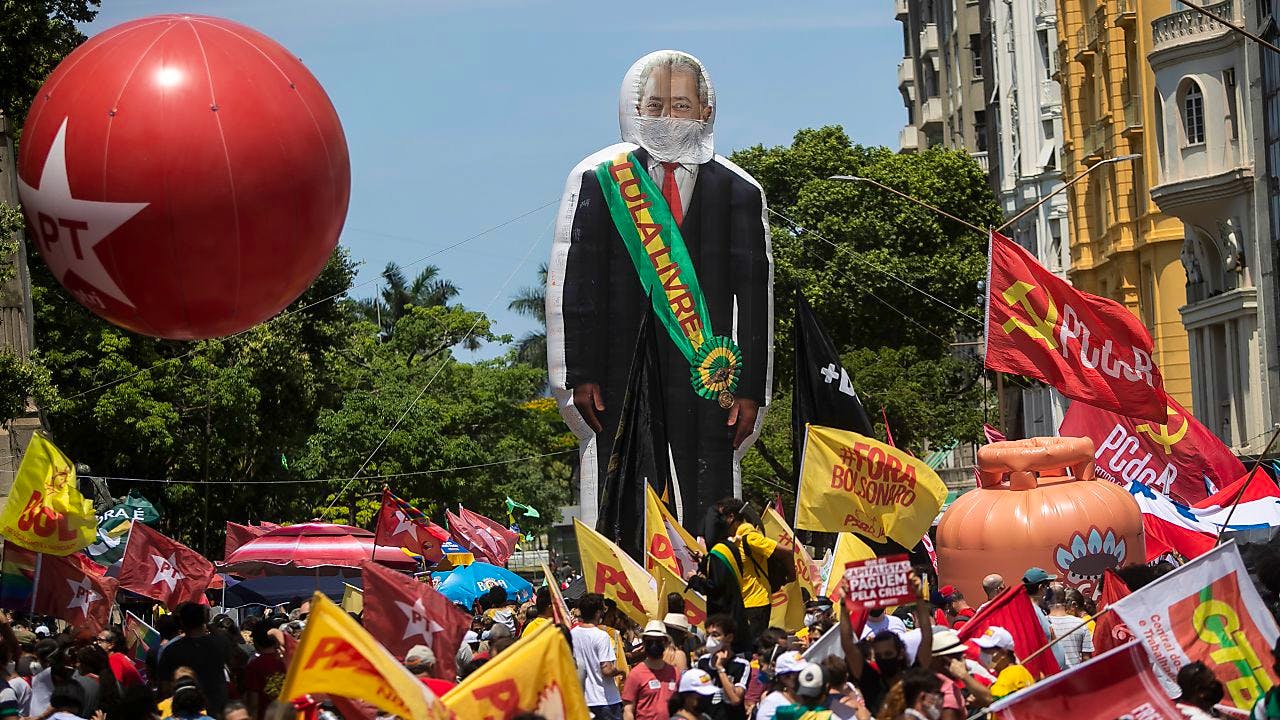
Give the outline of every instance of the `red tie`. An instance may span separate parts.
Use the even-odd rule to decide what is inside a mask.
[[[661,162],[664,172],[662,192],[677,226],[681,225],[683,221],[683,212],[679,188],[676,183],[675,172],[676,168],[680,167],[680,163],[674,162]]]

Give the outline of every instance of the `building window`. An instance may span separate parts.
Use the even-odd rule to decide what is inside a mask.
[[[1156,130],[1155,135],[1159,168],[1158,169],[1162,178],[1165,165],[1165,136],[1166,130],[1164,126],[1163,111],[1163,102],[1158,96],[1153,108],[1155,120]]]
[[[983,64],[981,36],[977,34],[971,34],[969,37],[969,47],[971,52],[972,62],[972,74],[973,78],[983,78]]]
[[[1048,222],[1050,233],[1050,253],[1049,251],[1050,270],[1060,272],[1063,268],[1062,238],[1061,223],[1064,222],[1060,219],[1050,219]]]
[[[1183,92],[1182,103],[1182,112],[1184,136],[1187,145],[1201,144],[1205,142],[1204,99],[1199,85],[1194,81],[1188,81]]]
[[[979,152],[984,152],[988,150],[987,141],[987,128],[985,116],[985,111],[974,111],[974,124],[975,146]]]
[[[1047,29],[1037,30],[1037,40],[1038,42],[1044,79],[1050,79],[1054,71],[1051,51],[1049,44],[1049,37]]]
[[[1234,140],[1239,138],[1238,115],[1238,92],[1234,68],[1229,68],[1223,71],[1223,79],[1227,104],[1227,119],[1230,139]]]

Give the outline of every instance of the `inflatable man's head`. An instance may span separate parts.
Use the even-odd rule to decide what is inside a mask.
[[[664,50],[648,54],[634,63],[625,75],[620,92],[619,117],[622,140],[640,145],[659,161],[698,164],[710,161],[714,154],[715,92],[709,76],[698,59],[684,52]]]
[[[1094,446],[1088,438],[1034,438],[1025,440],[992,443],[978,450],[980,487],[959,497],[944,513],[937,527],[937,553],[941,582],[959,587],[970,599],[984,600],[981,583],[987,574],[1000,574],[1008,586],[1018,582],[1029,568],[1038,567],[1058,576],[1060,581],[1091,597],[1104,571],[1146,559],[1141,512],[1129,493],[1115,484],[1095,478],[1093,470]]]

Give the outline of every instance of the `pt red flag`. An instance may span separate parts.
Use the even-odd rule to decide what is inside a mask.
[[[1036,378],[1053,386],[1065,396],[1130,417],[1166,422],[1167,399],[1160,372],[1152,360],[1153,341],[1143,324],[1119,303],[1079,291],[1040,265],[1030,253],[999,233],[991,232],[986,325],[986,368]]]
[[[1106,569],[1104,573],[1101,596],[1097,607],[1100,614],[1096,618],[1093,639],[1095,654],[1100,654],[1133,640],[1133,634],[1114,612],[1101,613],[1113,603],[1130,594],[1129,588],[1120,577],[1111,569]]]
[[[1139,481],[1185,505],[1198,503],[1209,495],[1206,479],[1216,488],[1223,488],[1246,473],[1243,464],[1221,440],[1171,397],[1167,401],[1168,419],[1163,424],[1128,417],[1078,402],[1071,403],[1059,429],[1059,435],[1091,438],[1095,446],[1095,469],[1099,475],[1121,484],[1131,480]]]
[[[104,577],[105,569],[77,553],[65,557],[43,554],[38,556],[37,584],[34,591],[33,612],[54,616],[67,622],[79,631],[97,633],[110,624],[110,613],[117,589],[117,579]]]
[[[433,674],[438,678],[452,681],[456,676],[455,658],[465,633],[470,628],[471,618],[430,586],[369,561],[363,561],[361,565],[364,591],[363,627],[400,660],[414,646],[423,645],[431,648],[436,658]]]
[[[1181,720],[1183,716],[1163,690],[1140,643],[1135,641],[1103,654],[997,702],[987,709],[1003,720],[1061,720],[1065,718],[1141,718],[1145,720]]]
[[[515,549],[519,536],[507,528],[488,518],[460,507],[458,515],[446,511],[449,528],[471,552],[491,564],[503,566]]]
[[[231,556],[236,549],[270,531],[279,528],[277,524],[265,522],[258,525],[245,525],[227,521],[224,548],[224,561]]]
[[[383,489],[382,502],[375,530],[375,545],[404,548],[423,557],[430,564],[438,563],[444,556],[442,544],[450,538],[447,531],[435,524],[419,510],[395,495],[388,489]]]
[[[1016,657],[1023,660],[1023,664],[1033,676],[1039,678],[1055,674],[1061,670],[1052,652],[1043,652],[1029,662],[1024,659],[1048,643],[1048,639],[1027,593],[1025,586],[1020,583],[1003,591],[988,603],[957,631],[961,639],[966,640],[982,635],[989,626],[998,626],[1008,631],[1014,639]]]
[[[130,533],[127,547],[121,562],[119,587],[155,600],[171,608],[185,602],[201,600],[214,575],[214,566],[203,556],[141,523],[135,523]]]

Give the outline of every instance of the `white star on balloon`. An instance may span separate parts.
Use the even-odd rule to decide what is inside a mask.
[[[80,581],[67,580],[73,596],[67,606],[69,610],[78,610],[87,618],[91,605],[103,597],[94,591],[92,583],[88,577],[82,577]]]
[[[114,280],[99,257],[96,246],[150,203],[105,202],[77,199],[72,196],[69,185],[65,146],[68,120],[64,120],[46,156],[37,190],[18,177],[20,197],[45,261],[58,279],[65,283],[68,272],[73,272],[85,282],[107,295],[131,307],[132,303]]]
[[[392,534],[394,537],[407,532],[414,534],[415,523],[401,510],[395,510],[394,515],[397,524]]]
[[[407,623],[402,639],[407,639],[418,635],[424,639],[427,646],[432,646],[434,632],[444,631],[443,627],[427,616],[425,607],[421,598],[417,598],[412,605],[395,600],[396,606],[406,615]]]
[[[163,582],[168,588],[170,592],[174,591],[178,581],[187,577],[178,571],[175,564],[176,552],[167,558],[156,555],[151,556],[152,561],[156,564],[157,570],[150,584],[155,585]]]

